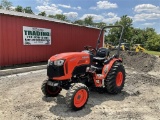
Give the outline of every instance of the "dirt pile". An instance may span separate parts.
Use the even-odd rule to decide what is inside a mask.
[[[160,79],[160,58],[157,57],[156,61],[154,65],[154,69],[148,72],[150,75],[158,76]]]
[[[157,57],[152,55],[146,54],[148,53],[138,52],[139,53],[125,51],[121,51],[120,54],[121,58],[122,57],[124,65],[127,65],[125,66],[133,68],[138,71],[148,72],[152,70],[153,69],[157,59]],[[113,52],[112,50],[111,54],[113,55],[115,52],[115,51]]]

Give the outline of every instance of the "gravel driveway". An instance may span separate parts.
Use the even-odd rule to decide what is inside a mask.
[[[65,99],[64,99],[66,92],[64,89],[57,98],[45,98],[42,93],[40,88],[43,81],[46,77],[46,70],[42,70],[26,73],[8,76],[4,77],[0,77],[0,119],[3,120],[52,120],[86,120],[90,119],[103,120],[115,120],[119,119],[124,120],[160,120],[160,77],[155,76],[142,72],[138,72],[126,67],[126,71],[127,75],[126,81],[124,89],[120,94],[116,95],[112,95],[105,93],[90,92],[90,97],[88,102],[84,109],[75,112],[68,109],[65,103]]]

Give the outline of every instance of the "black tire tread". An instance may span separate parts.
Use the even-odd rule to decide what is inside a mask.
[[[123,90],[125,79],[125,71],[124,67],[121,62],[117,62],[117,60],[113,65],[107,76],[107,77],[105,81],[105,86],[107,90],[108,93],[112,94],[116,94],[120,92],[121,92],[122,88]],[[123,78],[123,82],[121,86],[119,87],[117,87],[115,83],[116,79],[116,76],[118,71],[122,71],[124,79]]]
[[[46,89],[47,81],[49,80],[44,80],[41,87],[42,93],[47,97],[54,97],[58,96],[62,89],[57,93],[55,94],[54,95],[47,92]]]
[[[47,80],[44,80],[41,87],[42,92],[46,97],[47,95],[46,88]]]

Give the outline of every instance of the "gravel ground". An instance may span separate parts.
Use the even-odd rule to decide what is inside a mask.
[[[140,72],[130,68],[126,66],[126,81],[124,89],[120,94],[116,95],[112,95],[105,93],[90,92],[89,100],[85,108],[79,111],[72,111],[66,107],[64,96],[65,97],[67,92],[63,89],[59,96],[55,98],[49,97],[51,98],[45,98],[42,93],[40,88],[43,81],[46,77],[46,70],[41,70],[32,72],[13,75],[2,77],[0,77],[0,119],[3,120],[63,120],[86,120],[90,119],[103,120],[160,120],[160,76],[154,70],[149,74],[145,72]]]

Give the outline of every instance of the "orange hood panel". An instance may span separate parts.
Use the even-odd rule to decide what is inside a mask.
[[[85,57],[89,56],[89,54],[84,52],[66,52],[68,53],[63,53],[57,54],[51,57],[50,60],[53,61],[61,59],[75,58],[78,57],[83,57],[87,56]]]

